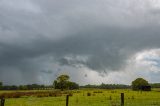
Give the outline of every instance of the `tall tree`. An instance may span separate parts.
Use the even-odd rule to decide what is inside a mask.
[[[63,90],[68,88],[69,86],[68,87],[69,78],[71,78],[67,75],[60,75],[57,79],[57,83],[60,83],[58,85],[61,90],[63,91]]]
[[[54,80],[53,84],[55,89],[61,89],[63,91],[65,89],[71,89],[69,90],[75,89],[79,89],[79,85],[77,83],[69,81],[69,78],[71,78],[67,75],[61,75],[59,76],[58,76],[56,80]]]

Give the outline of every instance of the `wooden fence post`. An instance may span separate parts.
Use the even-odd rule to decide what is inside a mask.
[[[124,93],[121,93],[121,106],[124,106]]]
[[[1,105],[0,106],[4,106],[5,100],[4,98],[1,98],[1,104],[0,102]]]
[[[66,95],[66,106],[68,106],[69,102],[69,95]]]

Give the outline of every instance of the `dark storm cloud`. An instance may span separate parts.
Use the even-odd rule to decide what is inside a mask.
[[[61,58],[59,62],[60,62],[64,65],[81,64],[82,64],[94,70],[98,70],[101,71],[106,69],[113,70],[117,70],[123,66],[128,56],[133,54],[137,51],[140,50],[159,46],[159,36],[158,34],[154,35],[151,35],[154,33],[152,33],[150,29],[151,27],[148,28],[144,27],[146,28],[141,28],[137,30],[136,29],[131,31],[129,29],[124,31],[125,30],[121,30],[114,28],[105,28],[107,29],[99,28],[101,29],[96,28],[96,29],[89,32],[80,33],[79,36],[71,36],[63,40],[56,45],[58,45],[60,49],[56,49],[58,57]],[[76,55],[85,56],[89,57],[85,60],[87,61],[81,60],[83,61],[76,59],[78,58],[74,57]],[[159,28],[156,28],[152,30],[154,32],[158,32]],[[63,58],[63,56],[66,56],[69,55],[70,59]]]
[[[143,1],[131,0],[132,1],[125,0],[113,1],[107,0],[98,1],[96,0],[86,0],[84,1],[78,0],[61,1],[51,0],[2,0],[0,2],[0,73],[1,71],[0,78],[8,83],[12,83],[8,81],[15,79],[14,83],[26,83],[36,81],[38,82],[42,73],[53,73],[46,68],[50,64],[58,64],[61,66],[65,65],[75,67],[86,67],[96,71],[117,71],[120,69],[125,67],[127,59],[137,51],[149,48],[159,48],[160,44],[159,41],[160,37],[159,24],[159,17],[160,9],[150,0]],[[60,67],[57,67],[52,71],[55,72]],[[8,77],[14,73],[18,73],[12,77]],[[23,81],[17,81],[17,79],[23,79]]]

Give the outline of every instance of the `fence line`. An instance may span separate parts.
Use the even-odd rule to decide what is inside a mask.
[[[124,106],[124,93],[121,93],[121,106]],[[5,100],[6,99],[2,98],[0,100],[0,106],[4,106],[5,102]],[[66,106],[69,106],[69,95],[66,95]]]

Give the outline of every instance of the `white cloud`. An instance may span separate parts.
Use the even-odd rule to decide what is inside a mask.
[[[158,82],[160,79],[160,50],[159,48],[157,49],[152,49],[146,50],[139,52],[132,56],[128,59],[128,62],[125,68],[122,68],[124,69],[120,71],[110,72],[106,74],[107,73],[102,73],[103,76],[101,76],[98,72],[92,71],[88,69],[86,72],[88,76],[88,79],[86,80],[90,81],[88,83],[96,84],[105,83],[114,83],[127,84],[131,84],[132,81],[137,78],[140,77],[144,78],[150,82],[148,83]]]
[[[147,70],[155,72],[159,72],[160,70],[159,71],[160,67],[160,49],[149,49],[151,50],[147,50],[137,53],[135,57],[136,57],[135,60],[135,64],[140,67],[140,66],[143,67],[147,68]]]

